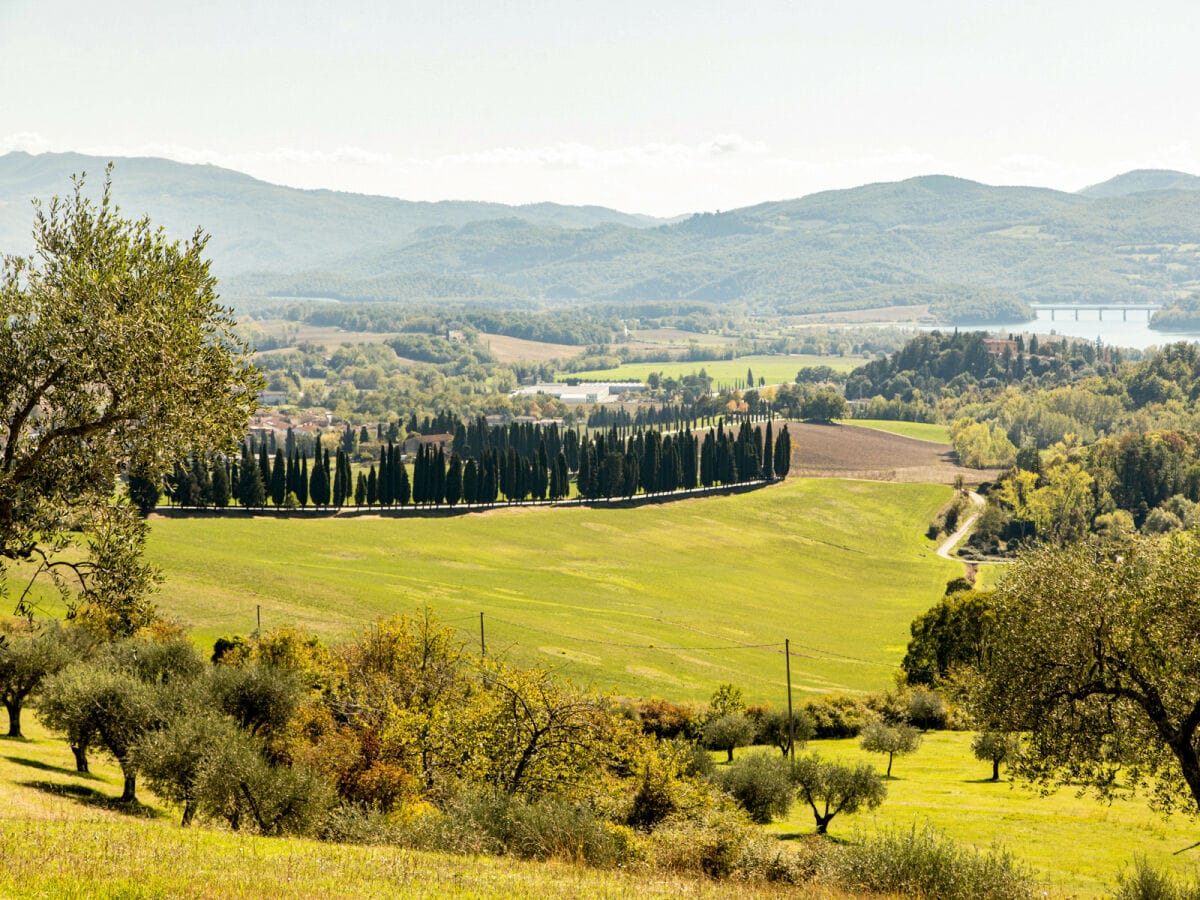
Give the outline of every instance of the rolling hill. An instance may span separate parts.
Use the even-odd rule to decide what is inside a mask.
[[[171,233],[186,234],[199,224],[214,235],[209,250],[229,298],[320,297],[357,301],[462,301],[506,306],[688,300],[741,305],[753,311],[792,313],[928,304],[942,321],[957,323],[1021,320],[1032,302],[1167,302],[1200,290],[1200,178],[1175,172],[1135,171],[1076,193],[1025,187],[995,187],[940,174],[870,185],[667,222],[602,208],[457,202],[423,203],[326,191],[305,191],[271,185],[230,170],[151,159],[123,159],[116,163],[114,195],[128,213],[148,213]],[[27,250],[31,197],[66,192],[71,172],[90,171],[94,186],[106,161],[77,154],[9,154],[0,158],[0,250]]]

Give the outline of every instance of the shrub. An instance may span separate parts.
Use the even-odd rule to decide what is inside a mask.
[[[525,859],[560,859],[602,867],[612,867],[626,862],[635,852],[632,830],[600,820],[588,806],[553,798],[532,801],[481,791],[467,791],[454,798],[443,813],[421,816],[399,829],[398,842],[421,849],[477,854],[484,853],[497,854],[506,853]]]
[[[922,730],[941,729],[947,727],[948,713],[945,702],[939,692],[922,688],[913,689],[909,702],[908,715],[909,722]]]
[[[858,699],[842,695],[836,695],[808,701],[804,708],[813,721],[814,727],[814,737],[820,739],[853,737],[858,735],[867,720],[867,709]]]
[[[920,830],[884,830],[857,842],[838,846],[831,851],[824,864],[822,874],[845,889],[911,896],[936,897],[940,900],[1021,900],[1035,896],[1032,873],[1006,852],[996,849],[985,853],[962,847],[926,827]]]
[[[734,797],[756,823],[763,824],[769,823],[774,818],[786,815],[791,806],[793,788],[790,777],[790,767],[787,761],[770,753],[759,752],[746,755],[718,775],[718,784]]]
[[[1200,884],[1193,880],[1186,882],[1178,880],[1168,873],[1157,869],[1144,857],[1139,857],[1134,862],[1132,872],[1123,872],[1119,877],[1119,887],[1113,895],[1113,900],[1200,900]]]
[[[636,703],[636,708],[643,731],[663,739],[671,739],[679,736],[694,738],[698,736],[699,724],[693,707],[685,705],[676,704],[657,698]]]

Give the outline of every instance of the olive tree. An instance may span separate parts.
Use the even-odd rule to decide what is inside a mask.
[[[1014,759],[1019,751],[1019,737],[1015,734],[990,731],[977,733],[971,742],[971,749],[977,759],[992,763],[992,781],[999,781],[999,770],[1001,763]]]
[[[118,482],[122,474],[158,478],[186,454],[224,450],[240,438],[257,402],[261,378],[233,330],[234,318],[219,302],[204,253],[207,237],[198,231],[187,241],[171,242],[147,220],[124,219],[112,202],[108,177],[98,202],[88,199],[78,179],[70,196],[34,206],[34,254],[29,257],[6,256],[0,264],[0,576],[18,571],[33,575],[14,598],[22,610],[36,580],[51,578],[72,605],[92,614],[103,631],[131,634],[151,613],[146,599],[156,575],[141,559],[145,529],[134,507],[119,497]],[[7,579],[0,579],[0,597],[7,591]]]
[[[886,754],[888,758],[886,777],[891,779],[894,756],[911,754],[919,748],[921,741],[920,731],[908,724],[890,725],[881,721],[875,721],[866,726],[862,733],[860,742],[863,749],[869,752]]]
[[[8,737],[21,738],[21,714],[26,700],[45,679],[65,667],[72,660],[72,648],[63,637],[63,629],[56,622],[40,626],[35,626],[8,634],[4,646],[0,648],[0,697],[7,711],[9,723]]]
[[[1200,805],[1200,609],[1200,538],[1189,532],[1157,538],[1136,538],[1117,546],[1095,540],[1061,547],[1043,547],[1026,553],[1015,562],[993,598],[994,621],[970,704],[981,729],[1027,734],[1012,771],[1045,787],[1067,782],[1092,786],[1102,797],[1147,788],[1153,805],[1165,811],[1181,805],[1195,811]]]
[[[815,753],[798,758],[792,771],[792,778],[796,785],[799,798],[809,805],[814,815],[818,834],[825,834],[832,819],[841,812],[852,813],[864,808],[876,809],[886,797],[887,789],[879,774],[867,763],[852,765],[825,760]]]
[[[722,750],[727,752],[727,762],[733,763],[733,754],[736,747],[747,746],[753,743],[757,730],[752,720],[740,713],[729,713],[710,720],[704,727],[702,734],[705,746],[714,750]]]

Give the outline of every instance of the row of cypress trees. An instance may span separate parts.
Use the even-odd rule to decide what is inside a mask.
[[[294,446],[289,455],[280,447],[271,460],[265,443],[259,443],[257,456],[246,443],[237,462],[219,456],[208,462],[195,457],[177,465],[167,484],[168,497],[178,505],[224,508],[234,501],[247,508],[262,508],[270,504],[281,508],[426,505],[557,499],[569,497],[571,475],[576,477],[579,496],[588,499],[658,493],[785,477],[790,466],[791,444],[786,425],[774,441],[771,421],[763,428],[744,421],[736,431],[720,422],[701,439],[688,428],[675,434],[640,429],[623,438],[616,428],[574,441],[575,431],[567,430],[565,440],[558,429],[488,429],[488,445],[477,458],[431,445],[418,447],[411,480],[399,446],[390,442],[382,449],[379,464],[353,477],[349,455],[339,446],[332,457],[317,437],[311,470],[307,453]],[[538,438],[532,454],[527,449],[530,436]]]

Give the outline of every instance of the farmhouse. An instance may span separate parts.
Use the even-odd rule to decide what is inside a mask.
[[[405,440],[403,446],[403,452],[410,456],[415,455],[422,446],[440,448],[445,452],[453,442],[454,435],[447,433],[426,435],[416,434],[409,435]]]

